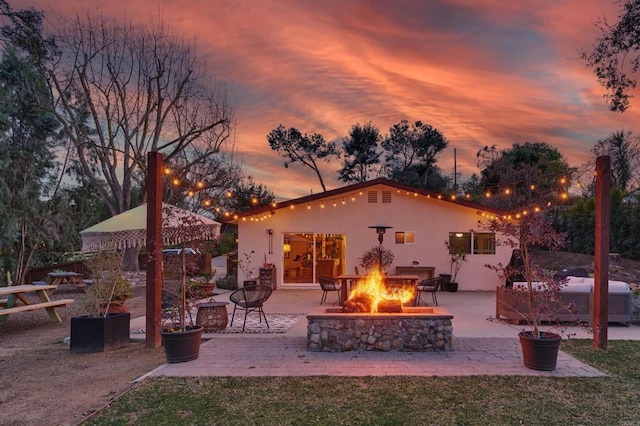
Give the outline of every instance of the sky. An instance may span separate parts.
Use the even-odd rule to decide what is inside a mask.
[[[545,142],[557,148],[573,167],[585,163],[594,144],[617,130],[633,130],[640,117],[640,100],[633,99],[631,108],[625,113],[610,112],[602,96],[605,92],[579,58],[580,51],[589,50],[600,31],[593,24],[604,18],[615,23],[619,5],[613,0],[537,0],[533,2],[498,0],[113,0],[9,0],[14,9],[34,7],[49,16],[68,16],[88,9],[98,9],[107,14],[148,22],[159,17],[172,25],[177,33],[195,41],[198,55],[218,81],[225,84],[236,120],[235,143],[246,173],[275,193],[278,201],[322,191],[314,171],[296,163],[284,169],[284,159],[269,147],[266,135],[280,124],[298,129],[303,133],[321,133],[326,140],[340,143],[355,123],[373,122],[385,136],[392,125],[404,119],[413,122],[419,120],[440,130],[450,143],[440,155],[437,162],[444,174],[452,177],[455,147],[460,181],[477,172],[476,152],[485,146],[511,147],[513,143]],[[337,178],[342,159],[320,165],[328,190],[344,186]]]

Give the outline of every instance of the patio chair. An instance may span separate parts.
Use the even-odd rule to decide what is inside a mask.
[[[323,294],[321,298],[321,305],[326,301],[327,296],[330,291],[338,291],[338,300],[333,304],[335,305],[340,298],[339,293],[341,289],[341,284],[335,281],[333,278],[318,276],[317,278],[322,290],[323,290]]]
[[[415,306],[419,306],[421,299],[422,293],[431,293],[433,303],[438,307],[437,296],[437,292],[441,284],[441,277],[436,277],[427,279],[421,281],[416,288]],[[427,303],[423,301],[424,304],[427,305]]]
[[[231,326],[233,326],[236,310],[237,309],[244,310],[245,312],[243,327],[242,331],[245,331],[247,315],[251,312],[257,311],[261,322],[263,317],[268,328],[270,328],[265,314],[263,310],[263,305],[271,295],[273,290],[270,286],[258,285],[250,285],[236,290],[229,296],[229,300],[234,304],[234,310],[232,316]]]

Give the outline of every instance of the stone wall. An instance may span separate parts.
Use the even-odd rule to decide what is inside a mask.
[[[317,352],[335,352],[357,350],[378,351],[452,351],[452,315],[424,315],[346,314],[336,315],[308,314],[307,350]]]

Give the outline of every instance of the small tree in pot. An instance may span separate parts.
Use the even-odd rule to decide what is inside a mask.
[[[174,297],[170,300],[170,321],[164,324],[161,330],[161,334],[165,351],[165,355],[168,363],[174,363],[190,361],[198,358],[203,327],[195,323],[190,308],[194,298],[189,296],[191,290],[187,284],[187,276],[192,266],[187,259],[187,254],[184,246],[184,242],[195,242],[200,240],[201,234],[198,229],[203,223],[201,219],[195,216],[180,215],[169,209],[162,208],[169,221],[178,224],[173,228],[171,236],[173,240],[182,241],[182,246],[179,252],[178,272],[179,286]]]
[[[449,282],[445,282],[445,290],[456,292],[458,288],[457,276],[462,266],[462,263],[466,261],[466,252],[463,247],[457,246],[453,246],[447,241],[445,241],[445,245],[448,252],[450,256],[450,269]]]
[[[498,218],[489,221],[479,222],[482,228],[496,234],[496,245],[503,245],[519,251],[520,260],[516,269],[511,265],[485,265],[495,271],[507,282],[515,275],[524,280],[524,288],[510,290],[521,296],[523,292],[527,301],[518,312],[524,322],[529,326],[529,330],[523,330],[519,335],[522,346],[525,365],[530,368],[541,370],[554,370],[561,338],[556,332],[540,330],[542,322],[551,320],[555,312],[571,310],[571,306],[562,306],[559,296],[559,291],[566,282],[556,280],[536,264],[531,252],[533,247],[541,247],[554,252],[565,246],[565,235],[556,231],[549,220],[545,219],[542,214],[529,214],[518,220]],[[552,321],[551,328],[555,329],[562,328],[561,324]],[[536,358],[541,354],[543,358]]]

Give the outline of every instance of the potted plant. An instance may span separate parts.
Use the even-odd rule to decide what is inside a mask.
[[[216,285],[215,281],[212,281],[212,278],[217,274],[215,269],[208,273],[204,273],[200,276],[191,279],[191,283],[193,287],[197,287],[199,292],[202,297],[210,297],[214,296]]]
[[[121,253],[109,251],[100,251],[86,259],[86,264],[92,270],[93,283],[89,286],[84,304],[86,315],[71,318],[71,328],[70,351],[74,353],[101,352],[126,346],[129,342],[130,332],[130,313],[123,301],[133,296],[131,284],[120,272],[122,259]]]
[[[257,277],[255,274],[255,269],[252,263],[252,256],[256,251],[252,250],[248,253],[242,253],[243,259],[236,260],[237,264],[242,271],[244,276],[243,285],[244,286],[258,285]]]
[[[464,248],[459,246],[450,245],[449,241],[445,241],[445,245],[448,252],[450,256],[450,275],[443,277],[443,287],[448,291],[452,292],[456,292],[458,288],[457,276],[462,266],[462,263],[466,261],[466,252]]]
[[[379,267],[381,274],[393,263],[394,255],[392,251],[385,249],[380,244],[365,251],[359,259],[359,265],[368,271],[372,270],[375,267]]]
[[[170,307],[166,310],[169,314],[169,321],[164,324],[161,329],[161,334],[167,363],[175,363],[191,361],[198,358],[203,328],[202,326],[196,324],[190,309],[194,295],[194,290],[187,286],[187,263],[185,249],[179,253],[180,259],[180,269],[179,274],[180,280],[180,284],[176,292],[176,297],[171,298],[170,303]]]
[[[519,267],[515,268],[511,265],[486,265],[496,271],[506,282],[512,275],[519,275],[524,281],[522,288],[498,289],[504,292],[510,292],[520,299],[524,299],[524,303],[513,305],[529,329],[518,332],[525,366],[537,370],[550,371],[556,369],[557,355],[561,340],[562,323],[551,322],[548,330],[541,330],[541,323],[553,318],[554,313],[571,310],[571,306],[562,306],[558,293],[565,282],[555,279],[536,264],[531,254],[532,247],[540,247],[555,252],[565,245],[565,235],[556,231],[548,220],[540,214],[531,214],[517,221],[499,218],[486,222],[481,222],[483,228],[502,236],[496,240],[496,245],[502,245],[519,250]],[[512,303],[503,300],[496,303]]]

